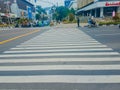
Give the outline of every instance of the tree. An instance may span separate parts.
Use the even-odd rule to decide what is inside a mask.
[[[68,16],[69,12],[69,9],[63,6],[59,6],[61,7],[57,7],[56,10],[56,20],[60,20],[61,21]]]
[[[40,6],[37,6],[36,9],[37,12],[36,17],[37,20],[43,20],[44,19],[44,15],[46,15],[46,11]]]
[[[71,8],[70,12],[75,15],[75,11],[74,8]]]
[[[70,13],[69,16],[69,20],[70,22],[74,21],[75,17],[73,13]]]

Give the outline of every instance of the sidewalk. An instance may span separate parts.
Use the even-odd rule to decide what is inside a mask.
[[[75,27],[73,28],[77,27],[77,23],[68,24],[64,24],[60,23],[62,24],[58,24],[54,27],[59,27],[57,28],[62,27],[66,28],[65,27],[67,28],[70,27],[72,28]],[[89,25],[86,23],[80,23],[80,26],[83,27]]]

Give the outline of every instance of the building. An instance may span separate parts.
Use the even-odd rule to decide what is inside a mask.
[[[77,10],[76,14],[84,16],[88,16],[101,17],[105,17],[112,16],[113,12],[115,12],[119,13],[120,11],[120,0],[77,0],[77,6],[78,10]]]
[[[72,1],[75,1],[73,0],[65,0],[64,3],[65,7],[69,7]]]
[[[77,10],[77,0],[72,0],[69,5],[68,8],[70,9],[74,8],[72,9]]]
[[[14,17],[19,18],[23,17],[31,19],[34,19],[35,17],[35,8],[33,3],[25,0],[0,0],[0,6],[1,10],[0,8],[1,16],[11,17],[11,15],[14,15]]]
[[[77,10],[77,0],[66,0],[64,1],[65,7],[66,7],[70,9],[73,8],[75,10]]]

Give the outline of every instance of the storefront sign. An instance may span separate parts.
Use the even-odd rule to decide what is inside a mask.
[[[107,2],[106,1],[105,6],[120,6],[120,2]]]

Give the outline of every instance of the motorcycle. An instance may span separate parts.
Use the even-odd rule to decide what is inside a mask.
[[[96,22],[90,19],[89,21],[88,19],[88,27],[97,27],[97,26]]]
[[[119,27],[120,29],[120,25],[119,23]]]
[[[89,22],[88,25],[88,27],[97,27],[97,26],[96,22]]]

